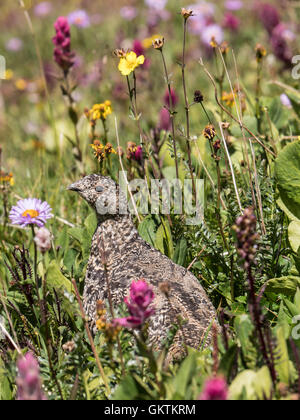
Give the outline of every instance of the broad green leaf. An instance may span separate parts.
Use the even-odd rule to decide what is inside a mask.
[[[48,287],[58,289],[63,289],[70,293],[71,293],[73,289],[72,284],[61,272],[59,267],[56,261],[54,259],[50,264],[48,268],[46,273],[47,279],[47,283]]]
[[[253,383],[253,387],[256,395],[259,400],[270,399],[272,395],[272,391],[273,387],[272,380],[268,366],[264,366],[256,373],[256,377],[254,382]]]
[[[148,216],[139,224],[138,229],[138,231],[141,237],[153,247],[155,247],[155,238],[158,225],[154,217],[150,216]]]
[[[230,386],[229,391],[229,395],[230,399],[234,400],[238,400],[244,395],[242,394],[246,394],[247,401],[248,400],[255,400],[256,398],[255,390],[253,386],[253,382],[254,382],[256,378],[256,374],[257,373],[252,370],[245,370],[242,372],[235,378]]]
[[[251,340],[253,334],[254,328],[253,324],[249,315],[243,314],[236,317],[234,324],[236,332],[242,348],[243,356],[246,364],[248,368],[254,368],[256,365],[256,359],[257,353],[256,349]]]
[[[296,141],[286,146],[279,154],[275,162],[275,173],[282,202],[293,215],[300,219],[300,141]]]
[[[227,379],[229,380],[230,377],[232,372],[232,369],[235,363],[236,363],[238,351],[238,346],[234,343],[222,357],[219,368],[220,372],[222,372]]]
[[[276,371],[279,377],[280,381],[288,385],[292,382],[293,376],[292,367],[289,358],[287,344],[286,342],[284,329],[280,326],[276,329],[277,345],[275,351],[276,356],[275,359],[275,365]]]
[[[186,393],[186,389],[192,376],[193,376],[196,364],[196,353],[194,350],[184,361],[181,365],[175,377],[172,381],[173,388],[176,395],[178,396],[180,395],[182,400],[183,399],[184,399]]]
[[[300,221],[293,221],[289,224],[288,231],[289,241],[294,252],[297,252],[299,247],[300,247]]]
[[[269,292],[277,293],[281,293],[287,296],[293,296],[296,292],[298,287],[300,287],[300,277],[289,275],[291,276],[286,276],[269,280],[267,286],[266,291]]]

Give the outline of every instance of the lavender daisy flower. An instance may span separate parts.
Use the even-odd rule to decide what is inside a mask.
[[[283,106],[284,106],[290,109],[292,108],[292,105],[290,100],[288,96],[284,93],[280,95],[280,100]]]
[[[221,44],[224,39],[224,34],[222,29],[219,25],[215,24],[214,24],[207,26],[203,31],[201,37],[202,41],[206,46],[210,46],[210,44],[213,38],[214,38],[217,44]]]
[[[189,28],[190,32],[196,35],[201,35],[203,28],[212,23],[215,13],[215,5],[211,3],[204,1],[199,2],[188,6],[187,9],[193,10],[193,16],[190,17],[188,21],[189,23]]]
[[[84,10],[77,10],[69,14],[67,18],[70,24],[72,24],[80,28],[85,28],[90,26],[91,22],[90,23],[90,18],[86,11]]]
[[[23,42],[21,39],[17,38],[12,38],[8,40],[5,46],[8,51],[16,52],[20,51],[23,47]]]
[[[123,19],[130,21],[134,19],[137,15],[138,13],[136,8],[132,6],[125,6],[120,9],[120,14]]]
[[[228,10],[232,11],[236,11],[242,9],[244,5],[243,6],[243,1],[239,0],[229,0],[225,2],[225,8]]]
[[[30,198],[28,199],[20,200],[17,205],[12,207],[9,217],[13,225],[20,225],[21,227],[25,227],[29,225],[36,225],[41,228],[45,225],[47,220],[53,217],[52,212],[51,214],[52,209],[46,201],[42,202],[41,200],[34,198]]]
[[[151,9],[156,9],[154,10],[160,11],[164,10],[168,0],[145,0],[146,5]]]
[[[52,6],[51,2],[47,1],[43,1],[35,6],[34,10],[34,14],[39,17],[43,17],[48,15],[52,10]]]

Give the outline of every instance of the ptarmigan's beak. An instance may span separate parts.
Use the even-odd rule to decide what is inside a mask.
[[[82,191],[81,190],[81,187],[80,182],[76,182],[72,184],[67,187],[67,190],[78,192]]]

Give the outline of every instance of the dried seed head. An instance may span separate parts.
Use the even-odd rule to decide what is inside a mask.
[[[181,14],[186,21],[189,17],[193,16],[193,11],[191,9],[187,9],[183,8],[181,10]]]
[[[202,92],[200,90],[196,90],[194,93],[194,101],[195,103],[199,103],[203,102],[204,98]]]
[[[209,140],[212,141],[216,135],[216,130],[213,125],[210,124],[206,126],[203,132],[204,137]]]
[[[120,49],[115,49],[113,53],[115,57],[116,56],[118,58],[124,58],[126,55],[126,51],[122,48]]]
[[[161,38],[156,38],[153,42],[152,44],[154,49],[161,50],[162,50],[162,49],[164,45],[164,39],[163,37]]]

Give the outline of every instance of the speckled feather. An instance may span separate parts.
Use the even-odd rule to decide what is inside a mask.
[[[113,203],[110,202],[115,190],[119,194],[118,186],[109,178],[96,175],[91,175],[71,185],[68,189],[76,191],[93,207],[97,214],[98,220],[98,225],[93,238],[86,275],[84,293],[84,307],[93,328],[95,321],[97,300],[108,300],[107,280],[109,282],[113,302],[116,306],[124,302],[124,297],[128,295],[131,281],[143,278],[151,285],[155,295],[154,305],[156,309],[155,314],[149,319],[149,341],[155,348],[159,349],[171,326],[178,321],[178,316],[186,322],[178,333],[171,348],[169,358],[174,359],[180,358],[184,353],[183,341],[186,345],[197,348],[201,345],[213,320],[216,320],[216,311],[196,277],[184,268],[176,264],[151,246],[141,238],[133,223],[130,215],[120,215],[118,211],[119,201],[116,209],[116,214],[99,215],[99,203],[108,207]],[[160,290],[159,285],[163,282],[169,282],[170,291],[168,300]],[[209,332],[205,345],[209,344],[211,340],[211,335]],[[125,196],[120,200],[124,205]],[[96,191],[96,187],[100,188],[101,192]]]

